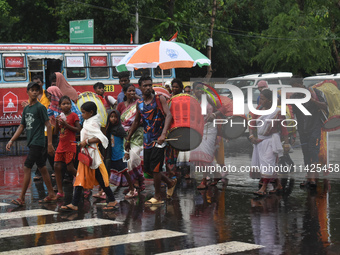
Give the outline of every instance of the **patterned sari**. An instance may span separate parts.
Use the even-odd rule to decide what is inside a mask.
[[[132,136],[130,140],[130,144],[131,148],[129,153],[130,159],[127,163],[129,173],[132,181],[138,181],[140,187],[144,185],[144,178],[142,166],[142,160],[140,154],[143,150],[143,134],[144,130],[143,127],[139,127]],[[136,105],[137,107],[137,100],[125,108],[121,113],[121,123],[125,131],[129,133],[132,123],[134,122],[137,110]],[[111,183],[117,186],[124,186],[122,187],[128,186],[127,180],[123,174],[112,169],[111,170],[110,183]]]
[[[133,122],[134,122],[137,110],[137,101],[135,101],[135,102],[126,107],[126,109],[122,112],[121,113],[121,122],[124,129],[127,133],[129,131]],[[132,136],[130,141],[131,143],[131,147],[135,146],[142,147],[143,147],[143,127],[139,127]]]

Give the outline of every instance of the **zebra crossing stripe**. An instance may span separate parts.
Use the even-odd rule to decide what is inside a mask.
[[[168,255],[193,254],[197,255],[200,254],[204,255],[205,254],[229,254],[246,251],[264,248],[264,246],[246,243],[234,241],[231,242],[221,243],[218,244],[205,246],[182,250],[175,251],[171,252],[161,253],[160,254],[164,255]]]
[[[103,219],[94,218],[88,219],[66,222],[62,222],[49,224],[38,225],[34,226],[30,226],[0,230],[0,238],[29,235],[31,234],[51,232],[56,231],[60,231],[72,229],[91,227],[99,226],[104,225],[118,224],[122,224],[122,222],[112,221]]]
[[[158,239],[176,237],[188,235],[185,233],[178,232],[167,230],[162,229],[158,230],[136,233],[100,238],[93,239],[80,241],[71,242],[49,245],[22,249],[9,251],[0,252],[0,254],[13,255],[22,255],[33,254],[37,255],[60,254],[69,252],[73,252],[90,249],[107,247],[125,244],[143,242]]]
[[[7,206],[9,206],[11,204],[5,203],[0,202],[0,207]]]
[[[17,218],[30,217],[40,216],[45,215],[49,215],[58,214],[58,212],[50,211],[51,210],[37,209],[33,209],[35,210],[30,210],[18,211],[6,213],[0,213],[0,220],[5,220]]]

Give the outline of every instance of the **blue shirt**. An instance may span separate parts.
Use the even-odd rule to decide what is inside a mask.
[[[124,101],[124,95],[125,97],[123,90],[119,93],[119,94],[117,98],[117,104],[118,104]],[[142,93],[140,89],[136,88],[135,90],[137,95],[141,97],[142,99]]]
[[[124,138],[115,136],[111,134],[111,159],[112,161],[116,161],[122,159],[124,156]]]

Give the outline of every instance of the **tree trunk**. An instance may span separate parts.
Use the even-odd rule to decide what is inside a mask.
[[[332,45],[333,43],[333,48],[335,55],[337,63],[337,73],[340,73],[340,57],[337,49],[335,40],[333,40]]]
[[[215,0],[213,0],[213,5],[211,18],[210,33],[210,38],[214,37],[213,36],[213,30],[216,17],[217,3],[217,1]],[[207,73],[205,77],[206,78],[211,78],[213,72],[212,69],[211,65],[207,67]],[[212,48],[211,46],[207,46],[207,56],[211,61],[212,57],[211,54]]]

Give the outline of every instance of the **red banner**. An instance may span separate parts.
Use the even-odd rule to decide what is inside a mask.
[[[24,66],[24,57],[5,57],[5,68],[23,68]]]
[[[130,44],[124,45],[77,45],[49,44],[0,44],[0,50],[3,51],[28,51],[26,50],[35,51],[39,51],[43,50],[50,51],[87,51],[85,52],[92,51],[129,51],[138,46],[134,45],[128,45]]]
[[[105,56],[91,56],[90,59],[90,66],[95,67],[106,67],[107,65],[107,57]]]

